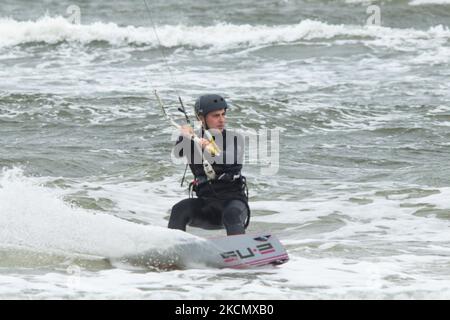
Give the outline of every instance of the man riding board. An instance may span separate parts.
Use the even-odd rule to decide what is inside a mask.
[[[181,126],[181,134],[177,141],[174,151],[174,155],[179,158],[185,156],[195,179],[190,186],[197,196],[182,200],[172,207],[168,228],[186,231],[186,225],[211,230],[225,228],[228,235],[244,234],[249,222],[250,212],[245,177],[241,175],[244,152],[244,138],[239,134],[225,129],[228,105],[224,98],[216,94],[207,94],[199,97],[195,104],[195,114],[202,124],[201,131],[196,135],[201,138],[195,143],[192,138],[196,134],[190,126]],[[213,150],[212,145],[217,146],[220,151],[219,155],[210,154],[209,150]],[[212,134],[213,140],[205,139],[206,129]],[[211,167],[205,166],[206,162]]]

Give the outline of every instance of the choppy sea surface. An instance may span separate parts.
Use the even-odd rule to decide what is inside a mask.
[[[3,0],[0,6],[0,299],[266,299],[450,299],[450,0],[341,1],[261,0],[256,1],[148,0],[149,13],[143,1],[47,1]],[[172,115],[183,121],[176,109],[179,93],[192,116],[192,104],[201,93],[220,93],[230,101],[227,127],[261,133],[274,128],[279,131],[279,166],[267,175],[267,163],[260,161],[245,163],[243,172],[249,182],[252,219],[248,233],[274,232],[290,253],[290,262],[279,267],[248,270],[215,269],[204,264],[200,253],[209,250],[205,237],[225,234],[191,228],[188,233],[166,229],[170,207],[188,195],[186,185],[179,187],[184,165],[171,161],[172,129],[163,116],[151,91],[159,90]]]

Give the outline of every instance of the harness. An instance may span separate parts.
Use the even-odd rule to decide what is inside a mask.
[[[197,192],[199,186],[207,184],[210,189],[214,194],[217,199],[222,200],[227,200],[220,197],[215,191],[212,184],[218,181],[235,182],[241,182],[245,197],[247,201],[244,201],[247,207],[248,213],[247,219],[244,225],[245,228],[247,228],[250,222],[250,217],[251,213],[250,208],[248,204],[248,188],[246,180],[246,177],[240,174],[223,173],[218,177],[214,179],[209,179],[205,176],[196,176],[195,179],[190,182],[189,187],[189,197],[192,198],[194,197],[194,192]]]

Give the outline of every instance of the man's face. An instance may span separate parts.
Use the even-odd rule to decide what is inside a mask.
[[[206,115],[206,119],[202,116],[204,122],[205,120],[208,127],[208,128],[213,129],[217,129],[221,131],[224,129],[226,122],[226,111],[225,109],[221,109],[216,111],[211,112]]]

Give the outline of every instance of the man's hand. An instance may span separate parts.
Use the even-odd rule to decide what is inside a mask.
[[[191,138],[194,133],[194,131],[192,127],[188,125],[182,125],[180,128],[181,134],[185,137]]]
[[[214,147],[209,140],[203,138],[199,138],[199,142],[201,146],[202,150],[206,150],[213,156],[217,155]],[[181,126],[180,127],[180,131],[183,136],[192,140],[193,138],[194,132],[193,128],[188,125],[183,125]]]
[[[200,140],[202,149],[205,149],[209,144],[210,146],[210,141],[206,140],[208,139],[201,138]]]

